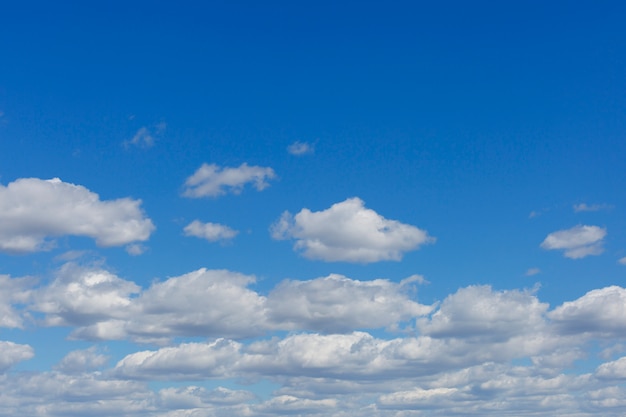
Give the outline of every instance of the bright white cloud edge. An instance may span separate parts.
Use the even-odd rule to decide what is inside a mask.
[[[427,232],[414,226],[387,219],[365,206],[361,199],[354,197],[335,204],[325,210],[314,212],[305,208],[294,216],[287,211],[269,228],[273,239],[295,239],[294,249],[307,258],[332,262],[339,261],[361,263],[368,263],[382,261],[400,261],[406,252],[418,249],[421,245],[434,242],[435,238],[429,236]]]
[[[138,241],[146,241],[155,228],[151,220],[145,216],[140,207],[141,201],[128,198],[104,201],[99,200],[99,195],[82,186],[64,182],[57,178],[46,180],[35,178],[22,178],[10,183],[6,186],[0,185],[0,251],[11,253],[25,253],[46,250],[55,245],[51,238],[67,235],[92,237],[99,246],[119,246]]]
[[[606,229],[598,226],[579,225],[568,229],[560,230],[549,234],[540,245],[543,249],[550,250],[563,250],[565,258],[578,259],[593,255],[600,255],[603,251],[603,240],[607,233]]]

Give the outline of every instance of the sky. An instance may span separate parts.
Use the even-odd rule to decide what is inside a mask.
[[[159,417],[268,416],[622,416],[626,414],[626,34],[624,2],[504,2],[236,1],[194,2],[3,2],[0,15],[0,270],[0,416],[155,416]]]

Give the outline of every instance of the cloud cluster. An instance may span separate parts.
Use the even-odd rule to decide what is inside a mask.
[[[255,277],[230,271],[202,269],[152,284],[149,288],[142,290],[135,284],[102,269],[81,267],[69,262],[59,270],[55,279],[47,286],[33,290],[30,309],[44,314],[43,324],[50,326],[74,326],[72,338],[96,340],[130,339],[142,342],[166,343],[170,338],[199,336],[210,337],[251,338],[271,331],[305,329],[324,332],[345,332],[357,329],[393,327],[429,313],[432,307],[422,305],[410,298],[410,282],[398,284],[387,280],[361,281],[338,275],[332,275],[305,281],[283,281],[265,297],[249,288],[255,281]]]
[[[5,186],[0,185],[0,251],[12,253],[23,253],[45,250],[51,247],[54,243],[50,238],[66,235],[83,236],[94,238],[99,246],[118,246],[137,241],[146,241],[155,228],[150,219],[145,217],[140,207],[141,201],[128,198],[106,201],[101,201],[98,195],[81,186],[64,182],[59,179],[43,180],[35,178],[21,178]]]
[[[43,324],[75,327],[74,337],[93,339],[126,339],[170,344],[175,337],[183,338],[175,343],[125,354],[107,369],[109,358],[94,347],[71,352],[49,372],[0,374],[0,401],[9,415],[18,409],[31,415],[96,414],[95,401],[103,414],[172,416],[271,415],[281,414],[327,416],[395,416],[422,409],[433,415],[489,415],[496,409],[499,415],[538,415],[619,416],[626,410],[626,402],[614,401],[626,394],[620,384],[626,377],[626,358],[620,356],[626,325],[626,289],[616,286],[598,289],[551,309],[531,290],[496,290],[486,285],[461,288],[435,306],[424,306],[411,298],[410,283],[420,281],[418,276],[396,283],[382,279],[362,281],[335,274],[310,280],[284,280],[264,295],[253,290],[255,277],[230,271],[201,269],[141,288],[103,269],[69,263],[60,268],[54,280],[41,288],[28,288],[28,281],[4,277],[5,287],[12,286],[24,293],[18,300],[7,300],[4,304],[26,303],[28,309],[44,313]],[[262,400],[249,391],[219,387],[210,389],[184,383],[193,380],[239,380],[251,383],[269,381],[279,388]],[[30,346],[0,341],[0,368],[4,371],[35,354]],[[584,345],[601,343],[610,352],[599,365],[589,366],[589,373],[573,374],[568,369],[587,355]],[[363,330],[386,327],[398,330],[394,337],[381,337]],[[162,388],[154,392],[145,383],[160,380]],[[169,388],[164,381],[180,381]],[[201,336],[207,340],[184,340]]]
[[[388,260],[399,261],[405,252],[417,249],[421,245],[433,242],[434,238],[430,237],[427,232],[411,225],[404,224],[398,221],[386,219],[374,211],[365,207],[363,201],[358,198],[351,198],[342,202],[334,204],[328,209],[316,212],[304,208],[294,216],[286,211],[270,230],[274,239],[296,239],[294,249],[301,252],[306,258],[327,261],[340,261],[366,263]]]
[[[607,233],[605,228],[595,226],[579,225],[569,229],[561,230],[551,233],[547,236],[541,244],[541,248],[549,250],[563,250],[565,257],[573,259],[583,258],[590,255],[600,255],[603,251],[603,240]]]
[[[215,164],[208,164],[204,163],[193,175],[187,178],[184,185],[183,196],[192,198],[211,197],[216,197],[227,193],[228,192],[236,194],[240,193],[246,184],[252,183],[256,189],[260,191],[269,186],[268,180],[277,177],[272,168],[257,166],[250,166],[244,163],[238,167],[221,167]]]

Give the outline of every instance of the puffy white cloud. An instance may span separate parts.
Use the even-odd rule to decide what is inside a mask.
[[[305,281],[285,281],[277,285],[266,298],[248,287],[255,283],[255,277],[225,270],[199,270],[158,282],[143,290],[135,284],[98,267],[81,267],[71,262],[61,267],[50,284],[34,290],[30,298],[32,310],[45,313],[43,324],[50,326],[76,326],[71,335],[76,339],[99,340],[130,339],[142,342],[163,343],[174,337],[216,337],[247,338],[257,336],[276,330],[293,330],[304,329],[326,332],[346,332],[356,328],[395,328],[403,322],[407,323],[430,312],[432,307],[423,305],[411,299],[412,283],[420,281],[421,277],[414,276],[395,284],[387,280],[359,281],[336,275]]]
[[[559,330],[566,333],[575,334],[591,333],[605,337],[613,337],[623,335],[626,330],[626,289],[616,286],[611,286],[590,291],[577,300],[566,302],[549,313],[549,317]]]
[[[107,364],[109,357],[98,353],[96,347],[94,346],[87,349],[71,351],[62,359],[56,367],[56,369],[65,374],[75,374],[95,370]]]
[[[599,378],[609,379],[613,379],[626,380],[626,357],[622,357],[614,361],[604,363],[599,366],[596,371],[595,375]]]
[[[556,249],[560,250],[564,250],[564,256],[569,258],[576,259],[585,257],[591,255],[600,255],[603,251],[602,245],[603,240],[607,233],[605,228],[601,228],[596,226],[579,225],[571,228],[550,233],[540,245],[543,249],[552,250]]]
[[[201,269],[181,276],[170,278],[163,282],[157,282],[143,292],[134,302],[134,312],[127,320],[125,327],[127,333],[136,338],[169,338],[175,336],[236,337],[249,337],[261,334],[267,329],[267,320],[265,316],[265,298],[246,287],[255,282],[255,277],[224,270],[213,270]]]
[[[541,303],[533,293],[514,290],[510,291],[494,291],[488,286],[471,286],[461,289],[446,298],[430,320],[424,319],[418,320],[418,327],[424,334],[440,338],[454,337],[459,338],[491,338],[495,340],[503,340],[519,334],[534,333],[541,331],[545,321],[544,316],[548,308],[547,303]]]
[[[336,408],[338,402],[334,399],[312,399],[300,398],[289,395],[278,395],[256,407],[257,410],[274,414],[290,414],[301,413],[308,414],[312,413],[325,412],[327,413]]]
[[[221,240],[228,240],[234,238],[239,232],[225,225],[209,222],[205,223],[195,220],[185,227],[184,232],[186,236],[193,236],[213,242]]]
[[[133,283],[122,279],[103,269],[94,269],[81,267],[73,263],[67,263],[61,267],[52,283],[33,292],[32,309],[46,314],[44,323],[49,326],[85,326],[113,318],[123,318],[128,316],[131,303],[131,296],[140,292],[140,287]]]
[[[0,327],[11,328],[23,328],[23,318],[19,311],[15,309],[15,304],[25,304],[30,296],[30,291],[35,283],[34,279],[29,277],[17,278],[12,278],[7,275],[0,275]]]
[[[626,257],[623,257],[619,259],[618,262],[619,263],[623,265],[626,265]]]
[[[410,299],[406,286],[381,279],[370,281],[353,280],[341,275],[332,274],[326,277],[307,281],[283,281],[269,294],[267,303],[270,317],[277,327],[285,328],[292,324],[294,329],[308,329],[327,332],[332,331],[346,332],[353,329],[386,327],[427,314],[431,311],[432,307],[422,305]]]
[[[126,198],[101,202],[98,195],[81,186],[63,182],[59,179],[43,180],[35,178],[22,178],[4,186],[0,185],[0,251],[15,253],[33,252],[48,249],[54,244],[48,238],[65,235],[84,236],[94,238],[99,246],[114,246],[123,245],[131,242],[147,240],[155,228],[150,219],[146,218],[140,208],[141,201]]]
[[[252,392],[243,390],[233,390],[221,387],[209,391],[202,387],[192,386],[185,386],[187,387],[167,388],[163,389],[158,392],[159,402],[168,409],[182,409],[207,408],[212,404],[229,404],[233,405],[253,401],[257,398]]]
[[[297,141],[288,146],[287,151],[291,154],[297,156],[305,155],[306,154],[310,154],[314,152],[314,148],[313,145],[309,144],[310,143]]]
[[[30,359],[34,356],[34,350],[30,345],[19,344],[9,341],[0,341],[0,372],[3,372],[15,364],[22,361]]]
[[[236,194],[240,193],[247,183],[253,183],[256,189],[260,191],[269,186],[267,180],[275,178],[276,176],[272,168],[257,166],[250,166],[244,163],[238,167],[220,167],[215,164],[208,164],[204,163],[193,175],[187,178],[184,185],[183,196],[192,198],[209,197],[216,197],[230,192]]]
[[[400,260],[405,252],[417,249],[420,245],[433,242],[434,238],[430,237],[427,232],[414,226],[387,219],[370,209],[364,208],[364,202],[358,198],[350,198],[323,211],[313,212],[305,208],[294,216],[287,212],[271,227],[272,237],[276,239],[296,239],[295,249],[301,251],[306,258],[328,261],[341,261],[367,263],[388,260]]]
[[[119,361],[115,367],[114,372],[119,377],[142,379],[164,379],[175,380],[204,379],[214,377],[228,377],[232,372],[232,365],[238,358],[242,344],[229,340],[219,339],[211,343],[187,343],[174,347],[168,347],[153,351],[143,351],[131,354]]]

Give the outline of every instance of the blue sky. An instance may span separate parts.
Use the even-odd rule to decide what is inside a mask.
[[[622,2],[421,3],[417,2],[216,2],[49,3],[4,4],[0,16],[0,214],[0,415],[247,416],[448,416],[452,415],[617,416],[626,414],[626,291],[623,280],[626,269],[626,32]]]

